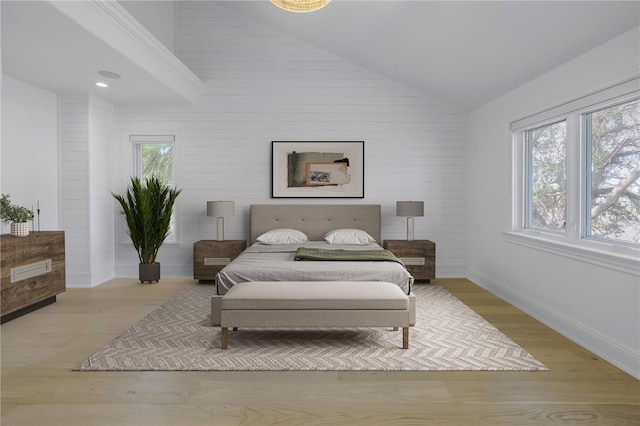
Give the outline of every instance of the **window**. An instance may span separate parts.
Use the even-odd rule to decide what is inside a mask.
[[[636,243],[640,243],[640,224],[638,219],[640,215],[640,101],[634,100],[585,114],[585,132],[587,147],[587,177],[586,236],[590,237]]]
[[[130,135],[130,139],[133,147],[134,171],[134,175],[142,179],[143,181],[150,177],[156,177],[162,182],[172,187],[176,186],[174,168],[174,149],[175,135]],[[176,219],[174,210],[171,223],[171,231],[165,242],[174,242],[177,240],[175,227]]]
[[[555,231],[564,231],[566,223],[566,122],[564,121],[525,131],[528,161],[527,174],[527,219],[526,223],[528,228]]]
[[[131,135],[129,139],[133,142],[134,156],[134,174],[144,180],[150,177],[155,176],[163,182],[171,186],[175,186],[173,162],[174,135]]]
[[[513,215],[512,231],[504,233],[507,240],[579,259],[586,259],[637,273],[637,259],[640,252],[640,91],[640,79],[635,79],[522,119],[512,123],[513,147]]]

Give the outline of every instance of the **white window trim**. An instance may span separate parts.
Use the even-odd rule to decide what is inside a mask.
[[[132,134],[128,136],[132,147],[139,146],[146,143],[155,143],[160,144],[169,143],[173,144],[174,160],[175,156],[176,139],[174,134],[161,134],[155,135],[143,134],[145,135],[137,134]],[[132,150],[133,170],[132,176],[141,176],[142,172],[142,166],[141,149],[136,149]],[[175,177],[175,160],[172,164],[174,179]]]
[[[631,247],[618,244],[613,244],[581,239],[576,241],[539,231],[516,230],[503,232],[503,236],[506,242],[538,250],[591,264],[640,277],[640,251]]]
[[[546,110],[511,123],[512,141],[511,149],[512,179],[512,217],[511,230],[503,233],[505,241],[622,272],[640,276],[640,249],[630,244],[593,238],[586,238],[586,220],[583,214],[586,204],[586,150],[581,142],[585,130],[584,113],[637,98],[640,94],[640,77],[631,80]],[[562,233],[526,228],[526,147],[524,141],[524,131],[556,122],[567,119],[567,223],[566,232]]]

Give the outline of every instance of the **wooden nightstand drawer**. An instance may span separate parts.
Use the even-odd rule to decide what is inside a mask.
[[[194,279],[198,279],[201,283],[214,281],[217,273],[240,254],[246,247],[246,241],[242,240],[228,240],[224,241],[210,240],[202,240],[195,243],[193,247],[194,271]]]
[[[217,258],[205,257],[203,262],[205,266],[224,266],[230,263],[231,259],[231,258],[228,257],[224,258]]]
[[[424,257],[400,257],[400,259],[405,265],[406,266],[421,266],[425,265],[426,261]]]
[[[429,280],[435,278],[435,243],[428,240],[415,240],[411,241],[403,240],[386,240],[382,243],[384,248],[394,253],[405,265],[410,274],[417,280]]]

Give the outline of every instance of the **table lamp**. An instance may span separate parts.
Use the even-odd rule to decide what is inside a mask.
[[[234,216],[234,201],[207,201],[207,216],[217,218],[217,241],[224,241],[224,218]]]
[[[414,217],[420,217],[424,216],[424,201],[397,201],[396,212],[396,216],[407,217],[407,241],[414,241]]]

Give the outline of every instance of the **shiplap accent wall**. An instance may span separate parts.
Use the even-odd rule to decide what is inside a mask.
[[[115,263],[114,240],[113,199],[110,192],[113,182],[113,152],[115,136],[115,110],[114,105],[90,94],[89,99],[89,153],[90,197],[89,202],[90,224],[91,285],[94,286],[113,278]]]
[[[61,182],[61,216],[62,228],[65,232],[67,287],[84,287],[98,285],[114,276],[113,227],[113,203],[109,200],[113,166],[111,159],[115,129],[114,106],[92,95],[67,95],[59,98]]]
[[[90,281],[90,245],[89,222],[89,143],[88,99],[87,95],[80,95],[74,96],[69,95],[59,97],[60,155],[61,168],[60,173],[61,225],[65,233],[66,265],[67,287],[86,287]]]
[[[117,190],[124,190],[131,173],[131,149],[127,135],[138,133],[176,134],[177,184],[183,191],[178,201],[178,244],[165,244],[159,254],[163,276],[188,276],[192,274],[192,242],[216,238],[215,219],[205,216],[205,201],[221,199],[236,201],[236,216],[225,221],[225,238],[230,239],[248,239],[248,207],[254,203],[380,203],[382,207],[383,238],[406,238],[406,220],[395,216],[395,201],[400,200],[425,200],[425,217],[415,219],[416,239],[431,239],[437,243],[437,276],[466,276],[466,115],[460,111],[305,43],[264,27],[213,2],[176,2],[176,55],[208,85],[196,106],[118,106]],[[365,199],[270,199],[271,145],[272,140],[365,140]],[[137,258],[120,230],[116,238],[116,276],[137,276]]]

